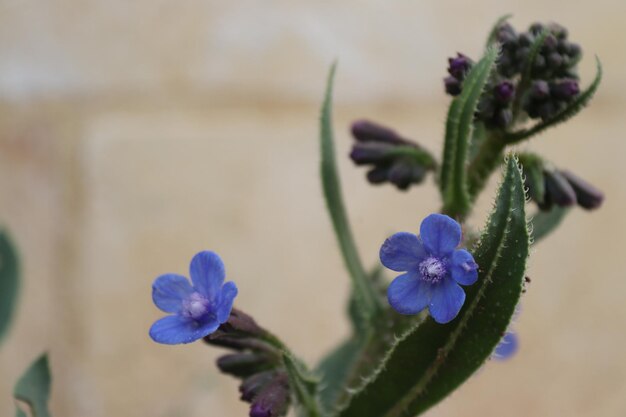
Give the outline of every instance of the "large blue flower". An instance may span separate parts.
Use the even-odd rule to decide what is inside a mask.
[[[225,272],[223,262],[215,252],[204,251],[195,255],[191,261],[190,268],[191,285],[186,277],[175,274],[165,274],[158,277],[153,284],[152,298],[156,306],[163,311],[172,314],[155,322],[150,329],[149,334],[154,341],[165,344],[172,344],[189,343],[213,333],[220,325],[228,320],[234,300],[238,291],[236,286],[232,281],[224,284]]]
[[[478,267],[469,251],[462,249],[456,249],[461,240],[461,229],[459,224],[450,217],[440,214],[431,214],[422,221],[420,228],[420,236],[404,232],[395,234],[386,240],[380,250],[380,258],[383,265],[390,269],[405,273],[395,278],[388,288],[387,294],[390,305],[400,314],[416,314],[427,307],[436,322],[447,323],[456,317],[465,300],[465,293],[459,285],[470,285],[477,281]]]

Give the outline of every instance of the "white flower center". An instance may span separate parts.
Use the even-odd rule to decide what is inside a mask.
[[[423,280],[429,283],[437,283],[441,281],[446,274],[446,270],[445,265],[443,261],[435,257],[431,256],[423,261],[419,264],[419,271]]]
[[[182,315],[188,317],[195,319],[199,319],[207,313],[209,309],[209,302],[207,299],[197,292],[193,292],[187,299],[183,301],[182,306]]]

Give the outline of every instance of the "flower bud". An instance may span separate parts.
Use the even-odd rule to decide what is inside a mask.
[[[358,120],[352,124],[351,131],[355,139],[360,142],[378,142],[399,145],[409,144],[411,142],[404,139],[393,130],[378,124],[365,120]]]
[[[266,371],[255,374],[245,379],[239,387],[239,390],[241,394],[241,400],[251,403],[254,399],[275,376],[276,372],[272,370],[270,371]]]
[[[216,360],[217,367],[223,372],[238,377],[247,377],[269,368],[274,365],[273,361],[268,355],[256,353],[235,353],[221,356]]]
[[[446,93],[452,96],[456,96],[460,94],[462,90],[462,82],[456,78],[452,76],[447,76],[449,77],[444,78],[444,85]]]
[[[349,156],[356,165],[373,164],[389,159],[390,153],[393,149],[392,145],[384,143],[370,142],[363,142],[354,144]]]
[[[574,97],[579,94],[580,90],[579,86],[577,81],[573,79],[565,79],[550,85],[550,92],[553,97],[560,100],[570,100]]]
[[[604,198],[604,194],[598,189],[584,180],[569,171],[559,171],[562,175],[572,187],[575,193],[578,205],[589,210],[597,208],[603,203]]]
[[[560,207],[565,207],[570,206],[576,203],[576,195],[574,190],[565,177],[555,170],[546,170],[544,174],[546,190],[546,196],[548,200],[553,202]]]
[[[515,87],[513,83],[508,80],[504,80],[496,85],[494,88],[494,95],[497,100],[502,104],[508,104],[513,99],[515,92]]]
[[[463,80],[466,74],[472,66],[473,62],[466,56],[460,53],[457,53],[457,58],[448,58],[449,65],[448,69],[448,73],[459,80]]]
[[[251,405],[249,417],[276,417],[285,415],[288,409],[289,403],[289,387],[287,375],[284,373],[278,373],[258,394]]]

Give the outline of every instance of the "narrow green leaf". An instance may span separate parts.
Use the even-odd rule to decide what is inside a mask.
[[[601,82],[603,73],[602,66],[600,61],[596,56],[596,61],[597,69],[595,78],[591,85],[584,91],[564,109],[559,112],[551,118],[547,120],[539,122],[533,126],[527,129],[523,129],[515,132],[508,133],[503,137],[507,144],[514,144],[520,142],[545,130],[564,122],[573,117],[587,105],[594,95]]]
[[[530,199],[540,204],[544,203],[545,191],[544,163],[541,157],[532,153],[519,154],[519,161],[523,168],[523,171],[526,177],[525,183],[528,188],[528,192]]]
[[[20,378],[14,388],[14,398],[19,401],[25,403],[28,407],[32,417],[49,417],[48,403],[51,385],[51,377],[47,355],[43,353],[28,369]],[[17,408],[16,413],[17,417],[25,416],[25,412]]]
[[[368,278],[359,256],[357,248],[353,238],[343,200],[334,149],[334,137],[332,127],[332,92],[336,63],[330,68],[324,102],[321,110],[320,129],[321,157],[321,176],[324,194],[328,209],[343,257],[344,262],[349,272],[358,302],[364,317],[371,317],[379,308],[377,301],[375,289]]]
[[[494,24],[488,36],[486,44],[487,47],[493,44],[496,40],[497,32],[500,26],[507,21],[514,15],[510,14],[506,14],[498,18],[498,19]]]
[[[444,150],[440,186],[444,202],[444,211],[454,217],[462,217],[468,213],[471,203],[467,180],[467,167],[470,142],[472,135],[474,114],[479,100],[484,88],[495,65],[499,50],[495,47],[489,47],[486,52],[484,57],[471,69],[463,83],[463,90],[459,96],[452,100],[447,117]]]
[[[511,156],[506,165],[506,171],[496,199],[496,204],[474,253],[475,260],[480,266],[478,283],[466,288],[466,301],[457,318],[448,324],[442,325],[428,319],[404,333],[390,350],[378,370],[357,390],[348,404],[340,413],[339,417],[406,417],[418,415],[434,405],[465,381],[489,358],[508,326],[520,296],[529,247],[529,235],[524,212],[525,198],[522,176],[515,159]]]
[[[19,264],[16,251],[6,231],[0,231],[0,344],[7,334],[16,307],[19,290]]]
[[[307,411],[308,417],[318,417],[322,416],[316,395],[317,393],[318,380],[295,358],[287,352],[283,352],[282,358],[289,379],[289,383],[291,388],[302,408]]]
[[[542,239],[554,231],[561,223],[570,210],[569,208],[554,206],[548,211],[539,211],[531,217],[533,243],[535,243]]]

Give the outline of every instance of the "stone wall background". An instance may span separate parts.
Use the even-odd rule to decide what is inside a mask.
[[[237,303],[279,334],[311,363],[348,331],[341,307],[349,288],[324,208],[317,176],[317,115],[327,68],[332,59],[339,58],[335,121],[339,152],[346,156],[350,143],[346,128],[351,120],[364,116],[389,124],[435,151],[439,149],[447,100],[440,92],[446,57],[459,50],[477,56],[492,21],[510,11],[518,28],[537,20],[555,20],[567,26],[588,53],[580,69],[585,82],[593,76],[593,53],[601,57],[606,76],[593,105],[574,121],[527,144],[603,188],[608,196],[602,211],[592,215],[577,210],[558,233],[532,250],[529,274],[533,279],[516,327],[523,343],[519,354],[506,364],[490,363],[451,398],[430,412],[434,416],[480,415],[537,416],[622,416],[626,407],[626,353],[623,258],[626,241],[624,169],[626,84],[622,26],[626,3],[618,0],[573,3],[562,1],[374,1],[314,2],[260,1],[118,2],[59,0],[45,2],[4,0],[0,2],[0,218],[20,246],[25,280],[16,322],[0,353],[0,415],[12,415],[11,389],[16,378],[39,352],[50,351],[54,377],[52,412],[58,416],[244,416],[247,408],[237,401],[236,381],[218,374],[212,363],[219,353],[200,344],[181,347],[158,346],[149,340],[146,329],[160,315],[150,300],[150,282],[162,272],[185,272],[191,255],[203,248],[219,251],[241,291]],[[364,258],[373,264],[380,242],[393,231],[416,229],[424,216],[438,207],[433,185],[402,195],[387,187],[371,188],[343,157],[341,170],[348,207]],[[477,225],[484,219],[490,204],[486,197],[473,216]]]

